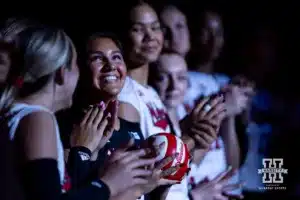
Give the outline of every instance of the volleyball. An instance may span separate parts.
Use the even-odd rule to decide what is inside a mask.
[[[186,174],[189,170],[190,155],[189,154],[187,147],[180,138],[172,134],[168,133],[160,133],[150,136],[147,140],[147,145],[151,145],[149,146],[155,149],[156,155],[156,162],[159,162],[165,158],[173,155],[177,153],[177,156],[170,163],[165,166],[162,170],[164,170],[180,165],[180,167],[177,171],[170,175],[162,178],[166,179],[171,180],[181,181]]]

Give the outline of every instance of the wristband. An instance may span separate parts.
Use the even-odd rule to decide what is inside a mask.
[[[72,149],[70,150],[76,151],[79,156],[83,162],[84,161],[90,160],[91,156],[91,152],[88,148],[80,146],[78,147],[72,147]]]
[[[99,180],[94,180],[96,181],[92,181],[91,184],[92,185],[99,188],[99,189],[103,190],[103,193],[108,195],[109,198],[111,194],[110,189],[103,181]]]

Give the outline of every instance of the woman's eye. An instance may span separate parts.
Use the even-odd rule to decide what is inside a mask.
[[[112,59],[115,60],[122,60],[122,56],[120,55],[113,55]]]
[[[135,32],[142,32],[142,28],[140,27],[132,27],[132,31]]]
[[[103,61],[102,57],[100,56],[92,56],[90,59],[91,63],[98,63]]]

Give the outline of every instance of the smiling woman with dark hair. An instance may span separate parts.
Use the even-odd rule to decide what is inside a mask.
[[[158,133],[166,133],[175,134],[174,127],[170,120],[166,109],[159,96],[155,90],[148,85],[150,63],[155,62],[158,58],[161,52],[163,44],[163,33],[159,19],[152,6],[142,1],[140,1],[135,4],[132,4],[123,17],[125,26],[120,27],[124,29],[121,31],[125,53],[124,55],[128,66],[128,77],[126,77],[124,86],[118,98],[120,102],[119,116],[133,122],[138,122],[145,138]],[[224,116],[223,98],[219,96],[210,100],[201,101],[198,106],[193,112],[180,122],[182,133],[181,139],[187,144],[190,151],[197,147],[204,153],[216,137],[218,128]],[[156,193],[155,199],[163,199],[167,196],[169,188],[164,187],[160,187],[160,191]],[[204,104],[209,104],[213,106],[211,115],[205,115]],[[211,123],[217,125],[212,127]]]
[[[84,110],[88,110],[91,105],[97,105],[103,109],[108,121],[108,126],[105,130],[103,138],[94,149],[81,149],[86,156],[84,161],[78,161],[68,163],[69,172],[73,183],[76,187],[89,182],[98,176],[99,168],[103,169],[115,163],[106,163],[109,157],[112,153],[121,149],[129,142],[133,142],[132,146],[128,149],[127,154],[134,154],[137,152],[144,152],[144,154],[136,154],[134,161],[140,163],[149,162],[155,158],[147,159],[143,158],[148,151],[140,147],[144,137],[141,132],[139,123],[130,122],[125,118],[117,118],[118,106],[118,102],[117,97],[122,89],[126,78],[127,69],[123,57],[120,44],[115,36],[109,33],[95,33],[90,36],[86,43],[86,48],[84,52],[84,64],[81,69],[82,74],[79,85],[71,118],[71,124],[79,122],[85,114]],[[129,182],[125,180],[118,181],[118,183],[126,182],[126,191],[112,195],[112,199],[136,199],[145,194],[150,192],[157,187],[159,176],[157,176],[158,172],[165,164],[170,162],[172,158],[168,157],[157,167],[139,171],[139,179],[148,182],[144,183]],[[164,174],[167,175],[174,172],[177,168],[173,168]],[[74,148],[71,148],[69,156],[74,157]],[[71,135],[71,141],[72,139],[74,135]]]

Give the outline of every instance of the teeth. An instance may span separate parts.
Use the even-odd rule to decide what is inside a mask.
[[[106,81],[112,81],[117,79],[117,77],[115,76],[107,76],[103,79]]]

